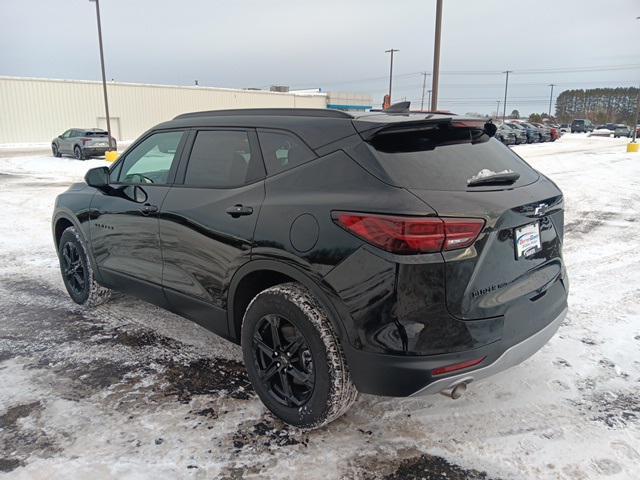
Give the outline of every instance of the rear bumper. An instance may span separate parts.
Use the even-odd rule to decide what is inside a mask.
[[[86,147],[82,148],[82,152],[87,156],[92,155],[101,156],[105,154],[109,149],[108,145],[105,147]]]
[[[412,395],[413,396],[438,393],[442,391],[453,387],[461,383],[467,383],[489,377],[507,369],[517,365],[533,355],[539,350],[554,336],[567,313],[568,309],[566,307],[554,320],[541,330],[517,344],[508,348],[494,361],[490,364],[470,371],[439,379],[434,381]]]
[[[359,391],[375,395],[403,397],[437,393],[461,383],[468,383],[488,377],[518,364],[531,356],[546,344],[556,332],[566,315],[567,311],[566,305],[558,314],[541,329],[515,344],[500,340],[480,348],[447,354],[420,356],[406,356],[379,354],[355,350],[347,345],[345,351],[353,380]],[[484,361],[477,367],[446,376],[433,377],[430,372],[436,368],[477,359],[484,357]]]

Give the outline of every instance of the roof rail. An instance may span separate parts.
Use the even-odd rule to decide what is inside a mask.
[[[238,109],[220,110],[204,111],[181,114],[173,118],[175,120],[189,118],[224,116],[259,115],[270,116],[305,116],[309,117],[340,118],[351,119],[354,117],[346,112],[338,110],[328,109],[296,108],[253,108],[249,109]]]

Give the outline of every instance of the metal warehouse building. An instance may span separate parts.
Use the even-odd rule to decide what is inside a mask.
[[[327,94],[314,92],[279,92],[194,86],[175,86],[108,82],[108,91],[112,133],[117,140],[132,140],[152,126],[186,112],[203,110],[270,107],[297,108],[326,108],[329,102]],[[106,128],[106,122],[101,82],[11,77],[0,76],[0,144],[44,143],[71,127],[89,128],[93,127]],[[370,97],[349,95],[345,97],[338,94],[339,108],[349,109],[347,102],[351,101],[355,110],[367,109],[371,102]]]

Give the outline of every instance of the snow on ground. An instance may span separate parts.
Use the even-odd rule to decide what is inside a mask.
[[[50,217],[55,196],[92,166],[106,164],[101,159],[86,162],[35,155],[0,157],[0,457],[0,478],[114,478],[287,478],[572,479],[636,479],[640,477],[640,201],[640,154],[625,154],[626,140],[567,134],[557,143],[519,146],[513,149],[559,185],[566,197],[565,257],[571,281],[570,313],[552,341],[524,364],[471,386],[464,397],[456,402],[442,396],[396,399],[362,396],[347,415],[320,431],[302,432],[276,421],[253,394],[241,365],[239,349],[188,321],[124,295],[90,312],[71,303],[62,286],[50,232]]]

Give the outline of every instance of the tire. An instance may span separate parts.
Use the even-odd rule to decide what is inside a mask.
[[[79,146],[75,146],[74,151],[74,157],[78,160],[84,160],[85,158],[84,154]]]
[[[84,241],[74,227],[68,227],[63,233],[60,239],[58,251],[61,273],[66,290],[73,301],[87,307],[95,307],[108,301],[111,296],[111,290],[101,286],[96,282],[90,259],[86,252]]]
[[[52,152],[53,156],[58,158],[62,156],[60,152],[59,151],[58,146],[54,143],[51,148],[52,148]]]
[[[258,294],[250,303],[243,318],[241,340],[244,360],[248,375],[257,394],[268,409],[286,423],[300,428],[311,429],[322,427],[344,414],[357,399],[357,391],[350,378],[349,370],[337,337],[325,311],[307,289],[296,283],[286,283],[269,288]]]

